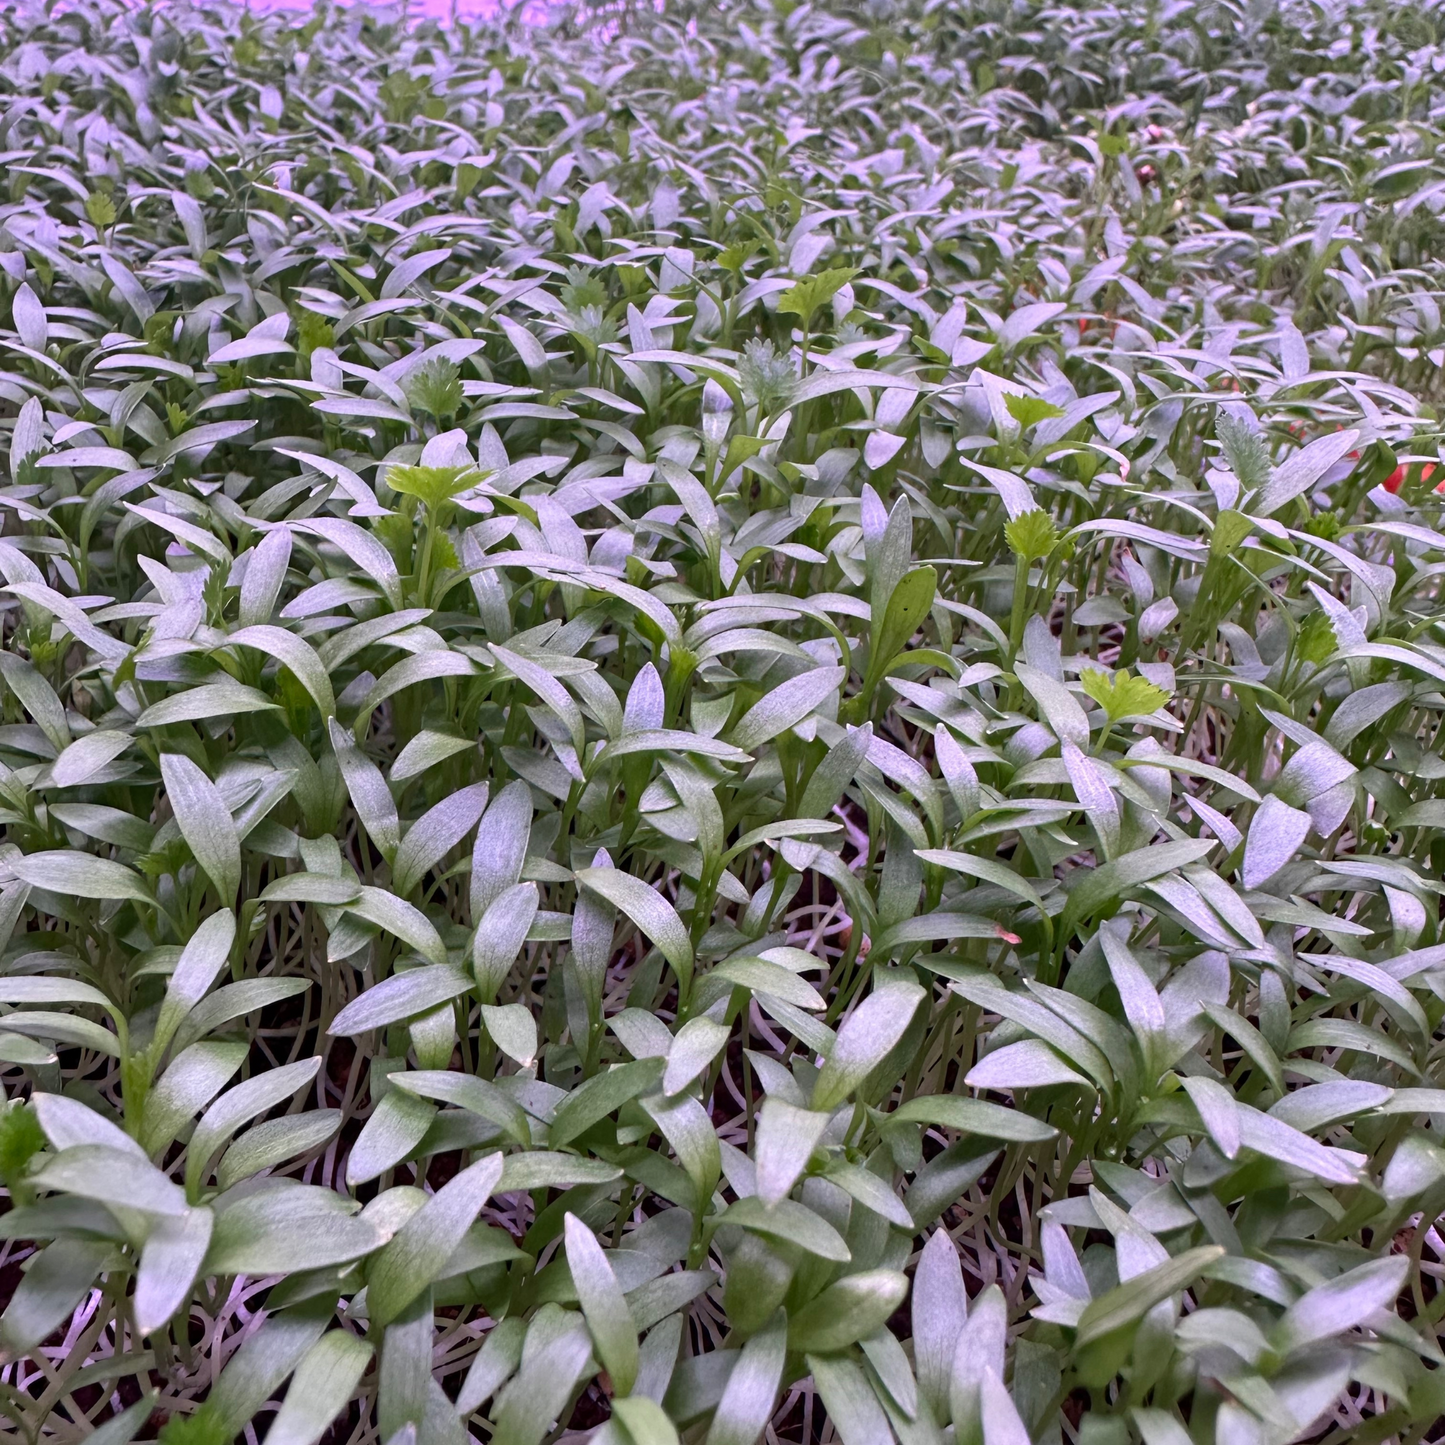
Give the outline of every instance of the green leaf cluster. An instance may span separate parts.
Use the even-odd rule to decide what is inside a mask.
[[[675,1445],[1290,1445],[1417,1445],[1444,1415],[1440,1214],[1445,1205],[1445,658],[1439,408],[1445,308],[1433,12],[1362,0],[1340,9],[916,1],[583,7],[550,25],[73,1],[0,10],[6,188],[0,204],[0,1177],[0,1414],[26,1444],[173,1442]]]

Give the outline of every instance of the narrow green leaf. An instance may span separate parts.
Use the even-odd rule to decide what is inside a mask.
[[[615,1066],[578,1086],[559,1103],[551,1121],[548,1138],[553,1149],[566,1145],[628,1102],[656,1085],[663,1075],[665,1066],[663,1060],[649,1058]]]
[[[746,1342],[728,1377],[706,1437],[706,1445],[755,1445],[772,1416],[782,1378],[787,1348],[787,1319],[780,1311],[768,1326]]]
[[[0,1343],[15,1354],[26,1354],[63,1324],[91,1287],[111,1248],[109,1244],[66,1239],[45,1248],[36,1256],[20,1280],[0,1320]]]
[[[240,714],[279,710],[279,706],[262,692],[228,678],[193,687],[153,704],[144,710],[136,720],[136,726],[144,728],[161,728],[184,722],[203,721]]]
[[[182,834],[198,865],[214,885],[222,903],[230,908],[234,906],[241,879],[240,839],[230,812],[218,788],[190,758],[179,754],[161,754],[160,763],[166,792]]]
[[[579,885],[597,894],[627,915],[638,928],[657,945],[674,969],[685,993],[690,989],[694,960],[691,937],[674,908],[658,891],[641,880],[617,869],[604,867],[590,867],[578,870],[576,875]]]
[[[1044,1142],[1057,1136],[1058,1131],[1021,1111],[971,1098],[955,1096],[918,1095],[885,1117],[892,1123],[914,1122],[953,1129],[962,1133],[1015,1142]]]
[[[303,1356],[296,1369],[281,1408],[270,1425],[266,1437],[273,1445],[315,1445],[351,1399],[372,1356],[372,1346],[347,1330],[329,1330]]]
[[[617,1395],[626,1397],[630,1393],[636,1380],[639,1362],[637,1333],[611,1265],[592,1231],[573,1214],[567,1213],[565,1221],[566,1258],[597,1355],[608,1372]]]
[[[815,1110],[830,1111],[843,1101],[883,1059],[903,1035],[925,996],[924,989],[914,984],[896,983],[870,994],[844,1021],[838,1032],[837,1042],[819,1074],[810,1105]]]
[[[454,1176],[415,1214],[411,1216],[370,1265],[368,1276],[368,1314],[373,1323],[381,1327],[398,1317],[417,1296],[436,1280],[502,1176],[503,1156],[491,1153]]]
[[[846,678],[846,667],[819,667],[784,681],[763,696],[739,721],[732,731],[731,742],[745,753],[755,753],[759,747],[801,722],[835,694]]]
[[[335,1036],[355,1035],[418,1015],[438,1004],[446,1002],[469,991],[472,982],[467,975],[447,964],[439,964],[398,973],[367,990],[345,1007],[332,1022],[329,1032]]]
[[[82,853],[59,850],[16,856],[7,860],[7,866],[22,881],[60,895],[83,899],[130,900],[153,904],[154,900],[139,875],[119,863]]]
[[[788,1330],[789,1348],[797,1351],[831,1353],[838,1351],[880,1329],[903,1302],[908,1290],[908,1280],[901,1272],[887,1269],[877,1269],[847,1275],[824,1290],[790,1319]]]
[[[1090,1303],[1080,1318],[1075,1335],[1075,1351],[1138,1322],[1157,1304],[1188,1286],[1211,1263],[1226,1253],[1221,1246],[1209,1245],[1192,1248],[1126,1281]]]
[[[211,1239],[214,1216],[209,1208],[197,1208],[180,1215],[160,1219],[151,1228],[142,1251],[133,1300],[136,1328],[144,1336],[164,1325],[188,1302]]]

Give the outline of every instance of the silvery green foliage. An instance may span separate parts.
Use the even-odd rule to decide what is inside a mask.
[[[122,1444],[166,1417],[165,1439],[532,1444],[589,1433],[597,1445],[945,1445],[1281,1445],[1295,1437],[1417,1441],[1441,1413],[1442,949],[1440,530],[1440,51],[1434,10],[1390,5],[720,4],[529,31],[437,30],[351,12],[279,17],[77,3],[3,14],[0,393],[6,420],[0,671],[0,1178],[6,1190],[0,1407],[17,1439]]]

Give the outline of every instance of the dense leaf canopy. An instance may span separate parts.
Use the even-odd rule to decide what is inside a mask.
[[[0,829],[0,1414],[16,1440],[424,1444],[681,1445],[1269,1445],[1420,1440],[1445,1411],[1442,1069],[1445,651],[1439,418],[1445,350],[1445,14],[1437,4],[714,0],[489,31],[325,9],[308,16],[74,0],[0,13]]]

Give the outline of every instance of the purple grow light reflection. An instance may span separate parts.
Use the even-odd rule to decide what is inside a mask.
[[[653,9],[660,14],[664,8],[664,0],[603,0],[577,6],[562,0],[394,0],[390,3],[376,3],[372,0],[337,0],[344,7],[363,6],[385,12],[404,12],[408,19],[431,19],[446,24],[456,21],[478,23],[513,17],[528,25],[545,25],[571,9],[580,9],[592,19],[605,25],[608,18],[625,9]],[[312,8],[314,0],[244,0],[244,8],[257,13],[284,11],[304,12]]]
[[[396,0],[389,4],[368,4],[366,0],[338,0],[346,9],[355,5],[387,12],[404,11],[409,19],[434,19],[446,23],[456,20],[472,23],[494,20],[510,13],[528,24],[545,24],[560,8],[547,0],[514,0],[514,4],[501,0]],[[310,11],[313,0],[245,0],[245,8],[256,13],[270,13],[280,11]]]

